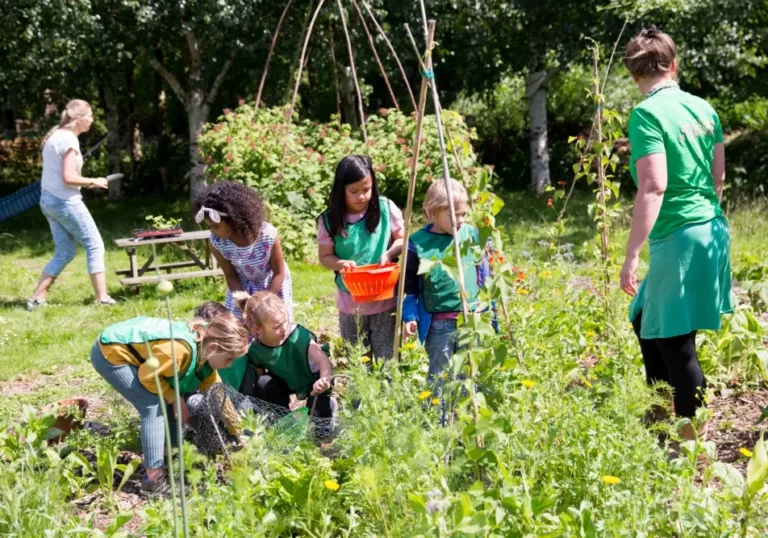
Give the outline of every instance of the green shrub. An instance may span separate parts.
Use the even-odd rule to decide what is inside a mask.
[[[383,109],[367,118],[368,143],[363,143],[359,133],[352,132],[350,126],[336,121],[320,124],[295,118],[286,152],[285,169],[280,177],[280,169],[285,137],[285,108],[260,109],[256,112],[251,104],[244,104],[234,111],[226,111],[216,123],[207,125],[199,142],[209,179],[239,181],[256,189],[265,200],[270,210],[272,223],[279,229],[283,248],[289,257],[304,259],[314,256],[315,249],[316,219],[326,207],[337,163],[345,156],[355,153],[367,154],[373,159],[381,192],[403,209],[406,202],[411,158],[416,127],[415,118],[393,110]],[[471,143],[476,134],[466,126],[460,114],[446,110],[443,114],[443,121],[451,135],[449,141],[449,169],[453,177],[460,178],[453,152],[454,146],[469,183],[488,175],[490,170],[479,165]],[[442,177],[442,166],[434,115],[425,118],[414,212],[419,212],[426,186],[433,178]]]

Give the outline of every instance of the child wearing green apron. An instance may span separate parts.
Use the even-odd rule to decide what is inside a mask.
[[[164,422],[159,395],[171,409],[168,415],[186,422],[188,418],[187,404],[181,400],[181,417],[176,416],[173,370],[174,354],[179,378],[178,391],[183,395],[200,391],[204,392],[220,380],[216,370],[227,367],[237,358],[245,354],[248,340],[247,330],[235,316],[228,313],[213,318],[208,324],[197,318],[189,324],[182,322],[169,323],[167,319],[138,317],[107,327],[101,334],[92,348],[90,356],[93,367],[111,385],[136,408],[141,417],[141,438],[146,475],[142,483],[142,490],[150,494],[167,492],[167,483],[163,477],[164,459]],[[237,424],[230,424],[226,426],[231,435],[237,435]],[[152,357],[157,360],[156,369],[147,360]],[[159,394],[154,371],[159,377]],[[170,424],[170,432],[176,432],[176,428]]]
[[[401,254],[403,236],[403,217],[396,205],[386,198],[379,195],[374,167],[369,157],[361,155],[351,155],[341,160],[336,169],[328,208],[318,219],[317,237],[320,263],[325,267],[335,272],[340,331],[343,339],[354,346],[361,339],[374,358],[389,359],[393,354],[395,323],[395,298],[367,303],[356,303],[342,280],[339,272],[363,265],[384,264],[393,261]]]

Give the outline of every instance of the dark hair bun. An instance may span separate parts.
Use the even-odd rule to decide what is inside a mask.
[[[643,28],[640,33],[641,36],[645,38],[654,38],[658,37],[659,33],[660,33],[658,29],[655,25],[651,25],[651,26],[647,28]]]

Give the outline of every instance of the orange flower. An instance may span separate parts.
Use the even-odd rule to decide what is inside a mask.
[[[553,207],[553,199],[551,198],[550,197],[547,201],[547,206],[549,207]]]

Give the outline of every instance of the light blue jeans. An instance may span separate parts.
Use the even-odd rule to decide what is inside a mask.
[[[97,341],[92,348],[90,355],[91,362],[95,370],[119,393],[134,406],[141,416],[141,437],[144,467],[150,469],[158,469],[164,467],[165,438],[164,419],[158,395],[149,392],[140,382],[138,376],[138,368],[131,365],[124,365],[118,366],[111,363],[104,357]],[[177,428],[171,407],[167,406],[172,443],[176,446]]]
[[[449,367],[452,356],[457,350],[457,342],[458,338],[457,327],[457,320],[453,319],[439,320],[432,319],[424,345],[429,358],[428,376],[428,380],[431,380],[438,376]]]
[[[42,191],[40,206],[49,223],[55,244],[55,253],[44,269],[44,273],[55,277],[59,275],[68,264],[76,256],[76,243],[80,242],[86,251],[88,272],[92,274],[105,272],[105,263],[104,258],[105,250],[103,241],[98,229],[92,217],[80,196],[75,196],[65,201],[46,191]]]

